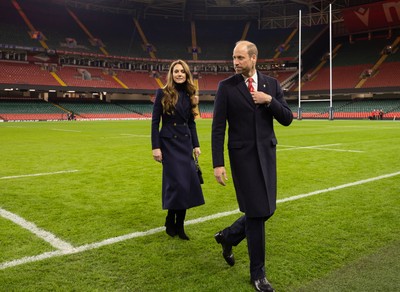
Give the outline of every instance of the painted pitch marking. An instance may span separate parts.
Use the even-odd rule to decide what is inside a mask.
[[[74,130],[62,129],[52,128],[51,130],[58,131],[71,132],[75,132],[80,133],[83,132],[78,130]]]
[[[135,232],[128,234],[103,240],[99,242],[84,245],[77,247],[66,248],[51,252],[48,252],[34,256],[25,257],[18,259],[2,263],[0,263],[0,270],[28,263],[35,262],[54,257],[78,253],[127,240],[130,239],[151,235],[164,231],[164,227],[159,227],[141,232]],[[358,181],[324,189],[308,193],[277,200],[277,204],[293,201],[312,196],[333,191],[367,183],[375,181],[400,175],[400,171],[396,172]],[[231,211],[223,212],[195,219],[186,221],[186,225],[190,225],[204,222],[240,213],[238,209]]]
[[[68,250],[74,247],[72,245],[58,238],[53,234],[38,227],[34,223],[30,222],[15,214],[1,208],[0,209],[0,216],[11,221],[25,229],[26,229],[45,241],[55,248],[61,250]]]
[[[0,177],[0,179],[14,179],[30,177],[42,176],[58,174],[71,173],[80,171],[78,170],[66,170],[64,171],[59,171],[46,173],[42,173],[30,174],[24,175],[10,176]]]
[[[328,151],[347,152],[352,152],[361,153],[365,151],[357,150],[351,150],[332,148],[325,148],[323,147],[331,146],[335,146],[342,145],[341,143],[337,143],[335,144],[318,145],[312,146],[298,146],[282,145],[279,146],[283,147],[287,147],[284,149],[279,149],[276,151],[287,151],[303,149],[311,149]]]

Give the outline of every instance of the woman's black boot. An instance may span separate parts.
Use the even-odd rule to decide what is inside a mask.
[[[166,229],[166,233],[170,236],[173,237],[177,234],[175,224],[175,214],[176,214],[174,210],[168,210],[168,213],[166,219],[165,225]]]
[[[179,237],[180,238],[184,240],[189,240],[189,237],[185,234],[184,227],[184,222],[186,214],[186,210],[177,210],[176,213],[176,233]]]

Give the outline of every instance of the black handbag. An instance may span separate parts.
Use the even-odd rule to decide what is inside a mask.
[[[201,169],[199,164],[198,162],[198,158],[195,156],[194,158],[196,169],[197,174],[199,178],[200,184],[204,184],[204,182]]]

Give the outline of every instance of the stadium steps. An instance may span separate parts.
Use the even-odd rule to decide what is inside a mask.
[[[379,67],[383,64],[388,57],[388,54],[382,54],[381,56],[371,69],[373,73],[374,72],[377,72]],[[365,77],[360,80],[360,81],[356,86],[355,88],[361,88],[367,81],[367,80],[372,77]],[[391,45],[393,49],[396,49],[400,41],[400,37],[397,37]]]
[[[18,12],[11,1],[0,1],[1,21],[0,27],[1,31],[0,38],[0,43],[5,44],[12,44],[22,46],[37,47],[37,41],[32,39],[27,32],[26,25]]]
[[[12,0],[12,2],[15,8],[18,12],[23,20],[30,30],[30,32],[33,32],[38,31],[33,25],[21,7],[16,0]],[[50,49],[49,48],[45,41],[46,39],[46,38],[41,32],[41,36],[38,40],[42,47],[46,49]]]
[[[198,60],[198,53],[200,52],[200,48],[197,45],[197,39],[196,30],[196,26],[194,21],[191,21],[191,32],[192,50],[192,59],[194,60]],[[196,50],[193,49],[196,48]]]
[[[310,77],[308,77],[308,81],[302,81],[302,86],[303,90],[305,90],[304,87],[305,84],[309,82],[311,82],[316,79],[318,74],[317,73],[322,69],[329,59],[325,58],[322,58],[320,63],[309,73],[306,75]],[[342,46],[342,44],[337,44],[333,50],[332,49],[332,54],[333,54],[332,58],[336,58],[335,57]],[[298,87],[294,90],[297,91],[298,91]]]
[[[363,87],[366,88],[377,88],[382,87],[380,88],[389,87],[398,87],[399,85],[400,67],[400,62],[389,62],[382,64],[379,69],[374,76],[370,77],[365,83]]]
[[[247,39],[247,37],[251,24],[251,22],[249,21],[247,22],[246,22],[242,35],[241,40],[243,40]]]
[[[135,18],[134,17],[134,22],[137,29],[142,39],[144,47],[150,45],[140,25],[139,21]],[[153,51],[153,46],[152,46],[148,48],[148,52],[150,56],[152,59],[156,59],[156,56],[154,52]],[[163,84],[159,78],[155,76],[155,78],[154,78],[159,86],[159,87],[163,87]]]
[[[76,14],[74,12],[67,8],[67,11],[79,26],[86,34],[89,38],[91,40],[95,43],[96,38],[95,38],[82,22],[80,20]],[[109,54],[103,46],[99,45],[99,49],[104,55],[108,56]]]
[[[289,44],[292,39],[297,32],[298,32],[298,28],[295,28],[290,34],[283,44],[281,45],[283,46],[282,49],[286,51],[289,47],[290,46]],[[275,59],[279,58],[280,54],[281,54],[281,50],[277,49],[276,48],[276,52],[273,58]],[[281,48],[280,46],[279,48]]]

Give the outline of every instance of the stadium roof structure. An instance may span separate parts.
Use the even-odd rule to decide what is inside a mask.
[[[332,4],[332,20],[338,22],[342,21],[341,10],[348,7],[371,3],[380,1],[364,0],[335,0],[331,1],[321,0],[215,0],[50,0],[50,2],[76,8],[107,12],[114,13],[129,14],[138,19],[143,18],[149,19],[156,18],[190,20],[257,20],[259,24],[260,29],[293,27],[297,25],[299,10],[302,10],[303,19],[303,23],[307,25],[327,24],[329,20],[329,4]],[[37,0],[35,1],[49,3],[49,0]]]

